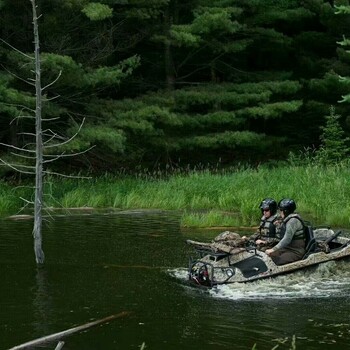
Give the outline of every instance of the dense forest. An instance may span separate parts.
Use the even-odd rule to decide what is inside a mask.
[[[329,111],[332,105],[346,136],[350,135],[350,108],[348,103],[350,67],[349,43],[350,33],[349,1],[296,0],[75,0],[38,0],[41,59],[44,104],[42,111],[46,130],[52,131],[63,140],[71,138],[85,121],[76,138],[63,146],[65,154],[84,152],[76,157],[59,159],[49,164],[52,170],[99,173],[146,167],[179,166],[220,163],[223,167],[244,162],[252,164],[286,159],[290,151],[298,152],[307,148],[318,148]],[[33,76],[33,28],[30,0],[0,0],[0,143],[29,148],[35,125],[27,116],[35,107],[35,90],[31,83]],[[19,162],[8,147],[1,146],[0,156],[7,161]],[[1,173],[10,172],[10,168],[2,167]]]

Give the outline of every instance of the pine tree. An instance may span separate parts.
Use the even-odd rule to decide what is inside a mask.
[[[335,114],[335,109],[332,105],[330,108],[330,114],[326,116],[326,125],[321,127],[322,133],[320,137],[321,142],[321,146],[316,154],[316,159],[319,163],[323,164],[327,164],[336,163],[347,159],[350,149],[348,145],[350,138],[344,136],[344,132],[339,122],[340,116]]]
[[[122,165],[131,166],[145,162],[152,165],[158,161],[215,162],[220,158],[229,164],[239,161],[263,161],[273,158],[285,158],[290,149],[299,149],[319,142],[321,116],[327,114],[328,106],[336,103],[340,96],[348,94],[339,82],[338,76],[350,76],[346,50],[338,49],[340,59],[336,54],[337,42],[349,27],[345,15],[336,17],[329,1],[319,0],[254,0],[250,1],[242,0],[95,0],[37,0],[44,15],[41,19],[41,48],[44,85],[50,84],[60,74],[60,79],[46,90],[44,118],[51,120],[48,127],[59,130],[65,135],[74,135],[83,117],[87,119],[81,134],[67,147],[66,152],[77,152],[95,144],[94,151],[74,162],[59,162],[56,167],[71,167],[79,171],[83,164],[91,169],[116,170]],[[0,55],[4,69],[0,67],[0,137],[2,142],[23,144],[27,142],[26,133],[31,131],[30,126],[24,122],[21,136],[15,136],[14,125],[9,123],[22,111],[22,106],[33,107],[34,99],[26,85],[15,77],[27,77],[30,70],[28,62],[5,45],[0,45]],[[31,19],[24,15],[28,11],[26,1],[2,0],[0,37],[25,53],[31,52]],[[336,108],[346,118],[345,103]]]
[[[110,22],[110,17],[113,12],[111,8],[101,2],[66,0],[61,2],[49,1],[37,1],[43,15],[41,19],[41,57],[42,83],[45,87],[43,118],[47,120],[47,129],[57,130],[63,135],[71,136],[75,134],[84,117],[86,121],[83,133],[71,143],[65,145],[65,152],[79,152],[93,145],[98,145],[103,153],[123,153],[124,143],[123,130],[106,128],[98,113],[94,115],[88,115],[89,105],[97,101],[99,97],[107,98],[114,97],[120,86],[121,82],[131,75],[134,69],[139,65],[140,59],[135,55],[115,60],[116,44],[113,40],[113,34],[117,30],[114,24]],[[4,0],[1,15],[2,20],[0,53],[4,69],[0,73],[0,118],[1,127],[0,135],[2,143],[22,145],[29,143],[27,134],[33,132],[31,124],[24,122],[19,128],[12,122],[18,116],[23,114],[23,109],[34,109],[35,98],[25,81],[31,74],[32,39],[26,34],[32,32],[28,6],[29,1],[14,1]],[[52,167],[66,166],[73,163],[62,160]],[[14,16],[23,16],[22,26],[17,26]],[[57,15],[65,12],[70,15],[65,16]],[[80,157],[79,161],[84,163],[85,157]],[[20,54],[24,52],[27,56]]]
[[[348,61],[349,57],[350,38],[346,35],[350,33],[348,29],[346,33],[342,32],[342,40],[338,41],[338,43],[342,49],[341,52],[343,54],[344,60]],[[335,6],[335,13],[340,16],[338,17],[344,18],[344,16],[347,20],[348,25],[350,22],[350,5],[343,5],[345,4],[341,5]],[[347,86],[349,93],[346,94],[342,96],[342,100],[339,102],[350,102],[350,78],[346,76],[340,76],[340,80],[343,84]]]

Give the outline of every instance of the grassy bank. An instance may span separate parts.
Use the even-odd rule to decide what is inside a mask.
[[[90,180],[53,178],[45,180],[45,202],[47,206],[60,208],[83,207],[130,209],[158,209],[183,211],[182,225],[187,226],[245,226],[256,225],[259,217],[258,205],[262,198],[272,197],[278,200],[284,197],[294,198],[297,203],[299,213],[318,224],[328,224],[334,226],[350,227],[350,169],[343,165],[329,167],[312,166],[267,168],[249,169],[238,169],[230,173],[216,174],[205,171],[174,175],[165,179],[156,179],[145,176],[140,177],[134,176],[113,177],[108,175]],[[22,186],[15,186],[2,182],[0,186],[0,214],[16,213],[23,204],[19,197],[31,199],[33,189]]]

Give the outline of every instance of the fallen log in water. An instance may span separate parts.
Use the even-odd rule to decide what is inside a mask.
[[[56,350],[61,350],[63,347],[65,343],[62,341],[60,341],[57,345],[55,349]]]
[[[94,321],[75,327],[56,333],[36,339],[8,349],[9,350],[20,350],[24,349],[40,344],[54,341],[59,340],[63,338],[73,334],[87,329],[97,325],[111,321],[117,318],[121,318],[130,314],[130,312],[124,311],[123,312],[113,315],[104,318],[99,320]]]

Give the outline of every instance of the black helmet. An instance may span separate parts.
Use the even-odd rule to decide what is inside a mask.
[[[259,207],[260,208],[262,212],[267,209],[269,209],[272,215],[276,214],[277,210],[277,203],[274,199],[270,198],[266,198],[262,200]]]
[[[296,204],[294,200],[292,199],[284,198],[279,201],[278,206],[279,209],[284,212],[285,216],[287,216],[292,213],[296,210]]]

